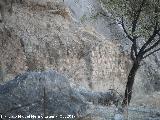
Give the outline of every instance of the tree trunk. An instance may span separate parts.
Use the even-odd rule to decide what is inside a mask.
[[[128,103],[129,105],[132,95],[132,90],[135,78],[136,73],[139,67],[140,66],[138,62],[134,62],[129,74],[127,81],[125,92],[125,96],[123,100],[122,106],[125,107]]]

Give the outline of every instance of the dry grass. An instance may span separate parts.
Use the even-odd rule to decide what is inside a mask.
[[[55,10],[51,11],[52,14],[59,15],[63,17],[65,19],[69,18],[69,12],[65,9],[57,9],[59,10]]]
[[[28,10],[32,11],[36,11],[36,12],[48,10],[47,6],[45,5],[36,4],[29,7],[31,8]]]
[[[55,15],[59,15],[63,17],[65,19],[71,18],[70,17],[69,12],[64,8],[58,8],[54,9],[47,5],[46,5],[34,4],[36,5],[32,5],[29,7],[29,11],[33,11],[38,12],[46,11],[50,13]]]

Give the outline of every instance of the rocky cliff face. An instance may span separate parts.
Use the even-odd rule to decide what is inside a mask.
[[[47,0],[23,0],[22,4],[18,3],[14,3],[12,16],[6,10],[5,19],[5,23],[0,23],[0,62],[0,76],[2,84],[5,80],[9,80],[18,74],[27,71],[42,71],[49,68],[54,69],[68,76],[69,80],[75,83],[77,86],[82,85],[89,89],[92,89],[96,91],[104,91],[110,89],[117,89],[120,93],[124,92],[127,76],[132,64],[129,55],[130,44],[124,35],[122,30],[102,8],[96,0],[53,0],[55,1]],[[155,55],[145,60],[136,77],[135,87],[135,92],[136,98],[159,90],[159,84],[160,72],[158,68],[160,59],[158,55]]]

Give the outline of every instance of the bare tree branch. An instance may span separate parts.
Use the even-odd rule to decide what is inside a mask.
[[[134,53],[134,48],[132,47],[134,47],[132,43],[131,50],[131,58],[134,62],[136,59]]]
[[[137,40],[136,42],[137,38],[138,37],[133,37],[133,48],[135,53],[135,57],[136,57],[138,53],[137,52]]]
[[[152,41],[153,39],[154,41],[155,36],[159,33],[160,29],[160,27],[157,31],[157,26],[155,26],[154,29],[153,33],[149,38],[146,43],[142,46],[138,54],[139,54],[143,53],[146,48]]]
[[[124,20],[122,16],[121,20],[121,24],[124,31],[127,37],[133,42],[133,39],[129,34],[126,29],[124,24]]]
[[[132,36],[135,31],[137,26],[137,25],[140,15],[141,12],[144,5],[146,1],[147,0],[143,0],[140,6],[140,7],[134,15],[134,20],[132,22]]]
[[[153,41],[157,34],[159,34],[160,30],[160,29],[158,25],[159,21],[158,20],[158,13],[157,15],[158,11],[158,7],[155,7],[155,15],[156,13],[155,20],[156,20],[154,28],[152,35],[148,38],[147,42],[142,46],[138,54],[142,54],[148,45]]]
[[[159,45],[160,45],[160,37],[159,40],[156,42],[150,47],[143,52],[143,55],[151,50]]]
[[[159,45],[160,45],[160,33],[158,33],[159,37],[158,41],[156,42],[150,47],[143,52],[143,55],[150,51],[151,50],[155,48]],[[143,57],[143,59],[152,54],[158,51],[160,49],[157,49],[155,50]]]
[[[46,90],[44,86],[43,93],[43,113],[44,115],[43,120],[46,120],[45,116],[46,118]]]
[[[146,57],[147,57],[160,50],[160,48],[157,49],[148,54],[143,57],[144,60]]]

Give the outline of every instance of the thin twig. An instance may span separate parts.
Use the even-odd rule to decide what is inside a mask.
[[[130,36],[126,29],[124,24],[124,20],[122,16],[121,21],[121,23],[123,30],[128,38],[133,42],[133,38],[131,36],[131,34]]]
[[[46,91],[44,86],[43,97],[43,112],[44,116],[43,119],[46,120],[45,118],[46,116]]]
[[[159,45],[160,43],[160,37],[159,35],[159,40],[156,42],[150,47],[143,52],[143,54],[144,54],[148,52]]]
[[[141,4],[139,9],[138,9],[136,13],[134,13],[134,20],[132,22],[132,36],[135,31],[137,27],[137,25],[140,15],[142,11],[142,9],[146,1],[147,0],[143,0]]]
[[[158,51],[160,51],[160,47],[159,49],[157,49],[148,54],[143,57],[143,59],[144,59],[149,56]]]

